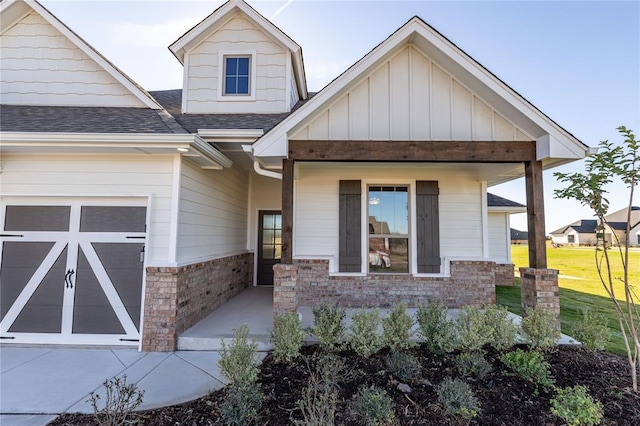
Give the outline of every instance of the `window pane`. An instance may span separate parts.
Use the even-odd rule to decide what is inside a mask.
[[[249,82],[248,77],[238,77],[237,80],[237,92],[235,93],[242,94],[248,94],[249,92]]]
[[[263,244],[274,244],[274,242],[275,232],[272,230],[265,230],[267,229],[263,230]]]
[[[236,81],[236,77],[227,77],[225,83],[225,94],[233,94],[237,93]]]
[[[407,187],[397,187],[390,186],[386,187],[369,187],[369,233],[388,235],[408,235],[408,196]]]
[[[273,229],[274,227],[274,215],[266,214],[263,217],[263,228],[268,229]]]
[[[370,272],[389,273],[408,273],[408,238],[369,238],[369,251],[368,260]]]
[[[237,75],[237,68],[238,58],[226,58],[226,76],[233,76]]]
[[[263,254],[263,259],[274,259],[275,257],[275,247],[272,245],[263,245],[262,247],[263,251],[262,256]]]
[[[248,76],[249,74],[249,58],[238,58],[238,70],[237,74],[240,76]]]

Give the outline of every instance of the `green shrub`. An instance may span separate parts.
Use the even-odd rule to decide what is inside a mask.
[[[302,414],[304,420],[297,420],[293,422],[298,425],[311,426],[330,426],[335,424],[335,416],[338,402],[339,388],[338,382],[341,380],[342,374],[343,362],[339,357],[331,355],[326,355],[314,362],[315,370],[311,373],[308,384],[302,391],[301,399],[297,402],[298,408]]]
[[[420,375],[421,366],[417,358],[410,354],[403,352],[391,352],[385,359],[385,363],[393,375],[403,381],[411,381]]]
[[[392,352],[398,352],[416,345],[411,339],[413,334],[411,329],[414,324],[414,320],[407,313],[405,304],[400,304],[389,311],[388,315],[382,320],[383,332],[383,337],[385,346],[389,347]]]
[[[457,355],[454,361],[459,372],[463,377],[474,376],[482,380],[491,372],[492,368],[491,364],[485,359],[483,353],[480,351],[476,351],[472,352],[464,352]]]
[[[467,419],[475,417],[480,411],[480,404],[469,385],[465,382],[457,378],[446,377],[443,381],[437,388],[438,399],[448,413],[454,415],[459,415]]]
[[[344,337],[345,329],[343,324],[345,316],[345,310],[340,307],[328,305],[313,308],[314,322],[314,326],[310,331],[319,341],[320,347],[324,350],[333,350],[338,348]]]
[[[376,353],[382,348],[383,344],[382,336],[378,330],[381,323],[380,313],[377,309],[371,310],[362,309],[353,314],[350,328],[349,343],[352,350],[362,357],[367,358]]]
[[[551,412],[566,421],[569,426],[588,425],[599,425],[602,419],[602,404],[590,396],[586,387],[581,385],[571,387],[558,389],[556,398],[551,400]]]
[[[599,350],[603,350],[608,342],[611,340],[612,335],[611,330],[608,326],[606,316],[602,313],[591,311],[587,309],[582,310],[582,321],[577,324],[573,332],[573,336],[582,343],[584,348],[591,351]]]
[[[371,388],[363,387],[360,388],[353,402],[353,406],[357,416],[361,419],[362,422],[368,426],[374,426],[391,424],[395,417],[393,406],[393,401],[386,391],[372,386]]]
[[[233,384],[228,387],[224,399],[220,405],[220,413],[225,425],[240,426],[255,424],[257,419],[259,410],[263,399],[263,395],[259,388],[255,386],[245,384],[239,385]]]
[[[560,337],[556,325],[555,319],[552,312],[540,306],[536,306],[535,308],[527,310],[526,315],[522,320],[522,330],[527,341],[532,347],[542,350],[548,350],[555,347],[556,339]]]
[[[531,382],[535,385],[541,385],[545,390],[554,386],[554,380],[551,376],[549,369],[549,365],[544,359],[541,353],[535,350],[524,351],[520,349],[504,354],[499,359],[510,368],[520,377]]]
[[[228,378],[231,383],[240,386],[247,385],[251,385],[256,382],[258,374],[257,351],[257,343],[253,342],[249,343],[248,340],[249,329],[247,323],[241,326],[233,329],[234,337],[229,347],[222,339],[222,347],[218,364],[221,369],[222,374]]]
[[[518,332],[518,328],[510,318],[507,308],[495,305],[492,305],[485,309],[485,320],[487,325],[491,330],[491,336],[489,340],[489,345],[498,351],[504,351],[512,347],[515,343]]]
[[[274,325],[271,331],[271,341],[273,345],[273,349],[272,353],[276,362],[284,362],[289,363],[298,357],[303,343],[303,331],[301,322],[297,313],[283,313],[274,316]]]
[[[103,408],[98,408],[101,397],[96,392],[91,392],[89,400],[92,406],[95,420],[100,426],[105,425],[121,425],[125,424],[127,417],[143,402],[144,390],[138,390],[136,383],[127,384],[127,375],[120,377],[114,377],[103,382],[105,389],[105,400]]]
[[[447,318],[448,309],[440,302],[430,302],[425,305],[419,307],[417,311],[416,317],[419,328],[419,332],[424,341],[425,346],[430,352],[438,354],[451,352],[457,348],[455,324]]]
[[[473,306],[466,306],[460,312],[459,318],[456,322],[456,329],[458,341],[458,345],[460,349],[468,351],[479,351],[485,345],[491,341],[493,334],[493,329],[487,324],[485,312],[480,308]]]

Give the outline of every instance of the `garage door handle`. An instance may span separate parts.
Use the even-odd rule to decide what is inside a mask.
[[[21,238],[25,236],[21,234],[0,234],[0,237],[21,237]]]
[[[66,272],[65,276],[65,280],[66,288],[73,288],[72,275],[75,274],[75,271],[71,269],[70,269]]]

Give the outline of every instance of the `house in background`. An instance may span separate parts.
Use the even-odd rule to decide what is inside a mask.
[[[597,240],[596,235],[598,224],[597,220],[593,219],[582,219],[554,231],[550,233],[553,245],[586,245],[588,246],[595,245]]]
[[[511,228],[510,232],[511,238],[511,244],[527,244],[528,240],[528,234],[527,232],[518,230]]]
[[[609,214],[605,216],[606,224],[602,227],[597,219],[583,219],[561,228],[550,233],[554,245],[581,245],[594,246],[599,238],[611,244],[622,245],[627,241],[630,246],[640,245],[640,207],[632,206],[630,214],[630,230],[628,240],[626,234],[629,209],[625,208]]]
[[[436,298],[452,307],[495,303],[495,285],[513,272],[509,251],[509,214],[526,210],[522,205],[487,194],[490,186],[525,176],[531,267],[521,270],[524,307],[544,304],[558,313],[557,272],[546,267],[542,171],[585,157],[588,148],[417,16],[408,22],[313,97],[308,94],[300,46],[242,0],[229,0],[169,47],[184,67],[183,88],[147,93],[35,0],[8,0],[0,4],[2,184],[0,259],[0,336],[6,343],[136,345],[142,350],[173,350],[181,333],[250,285],[273,285],[273,310],[279,312],[327,303],[349,306],[387,306],[403,302],[414,306]],[[371,263],[371,249],[387,256]]]

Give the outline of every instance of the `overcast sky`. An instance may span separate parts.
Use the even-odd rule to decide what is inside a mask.
[[[318,91],[417,14],[572,134],[588,145],[596,146],[600,140],[622,141],[615,128],[621,124],[633,129],[640,137],[640,1],[445,1],[318,1],[312,0],[254,1],[248,3],[302,46],[309,91]],[[181,88],[183,68],[167,47],[223,3],[222,1],[152,0],[142,1],[40,0],[49,10],[145,89],[156,90]],[[592,213],[575,202],[554,199],[552,190],[560,187],[549,170],[544,174],[547,233],[576,220],[591,217]],[[525,203],[524,179],[490,188],[491,192],[519,202]],[[610,202],[612,211],[626,207],[628,193],[623,185],[611,186]],[[526,216],[514,214],[511,227],[526,231]],[[567,172],[583,170],[583,162],[578,162],[553,170]],[[634,201],[640,206],[640,194]]]

